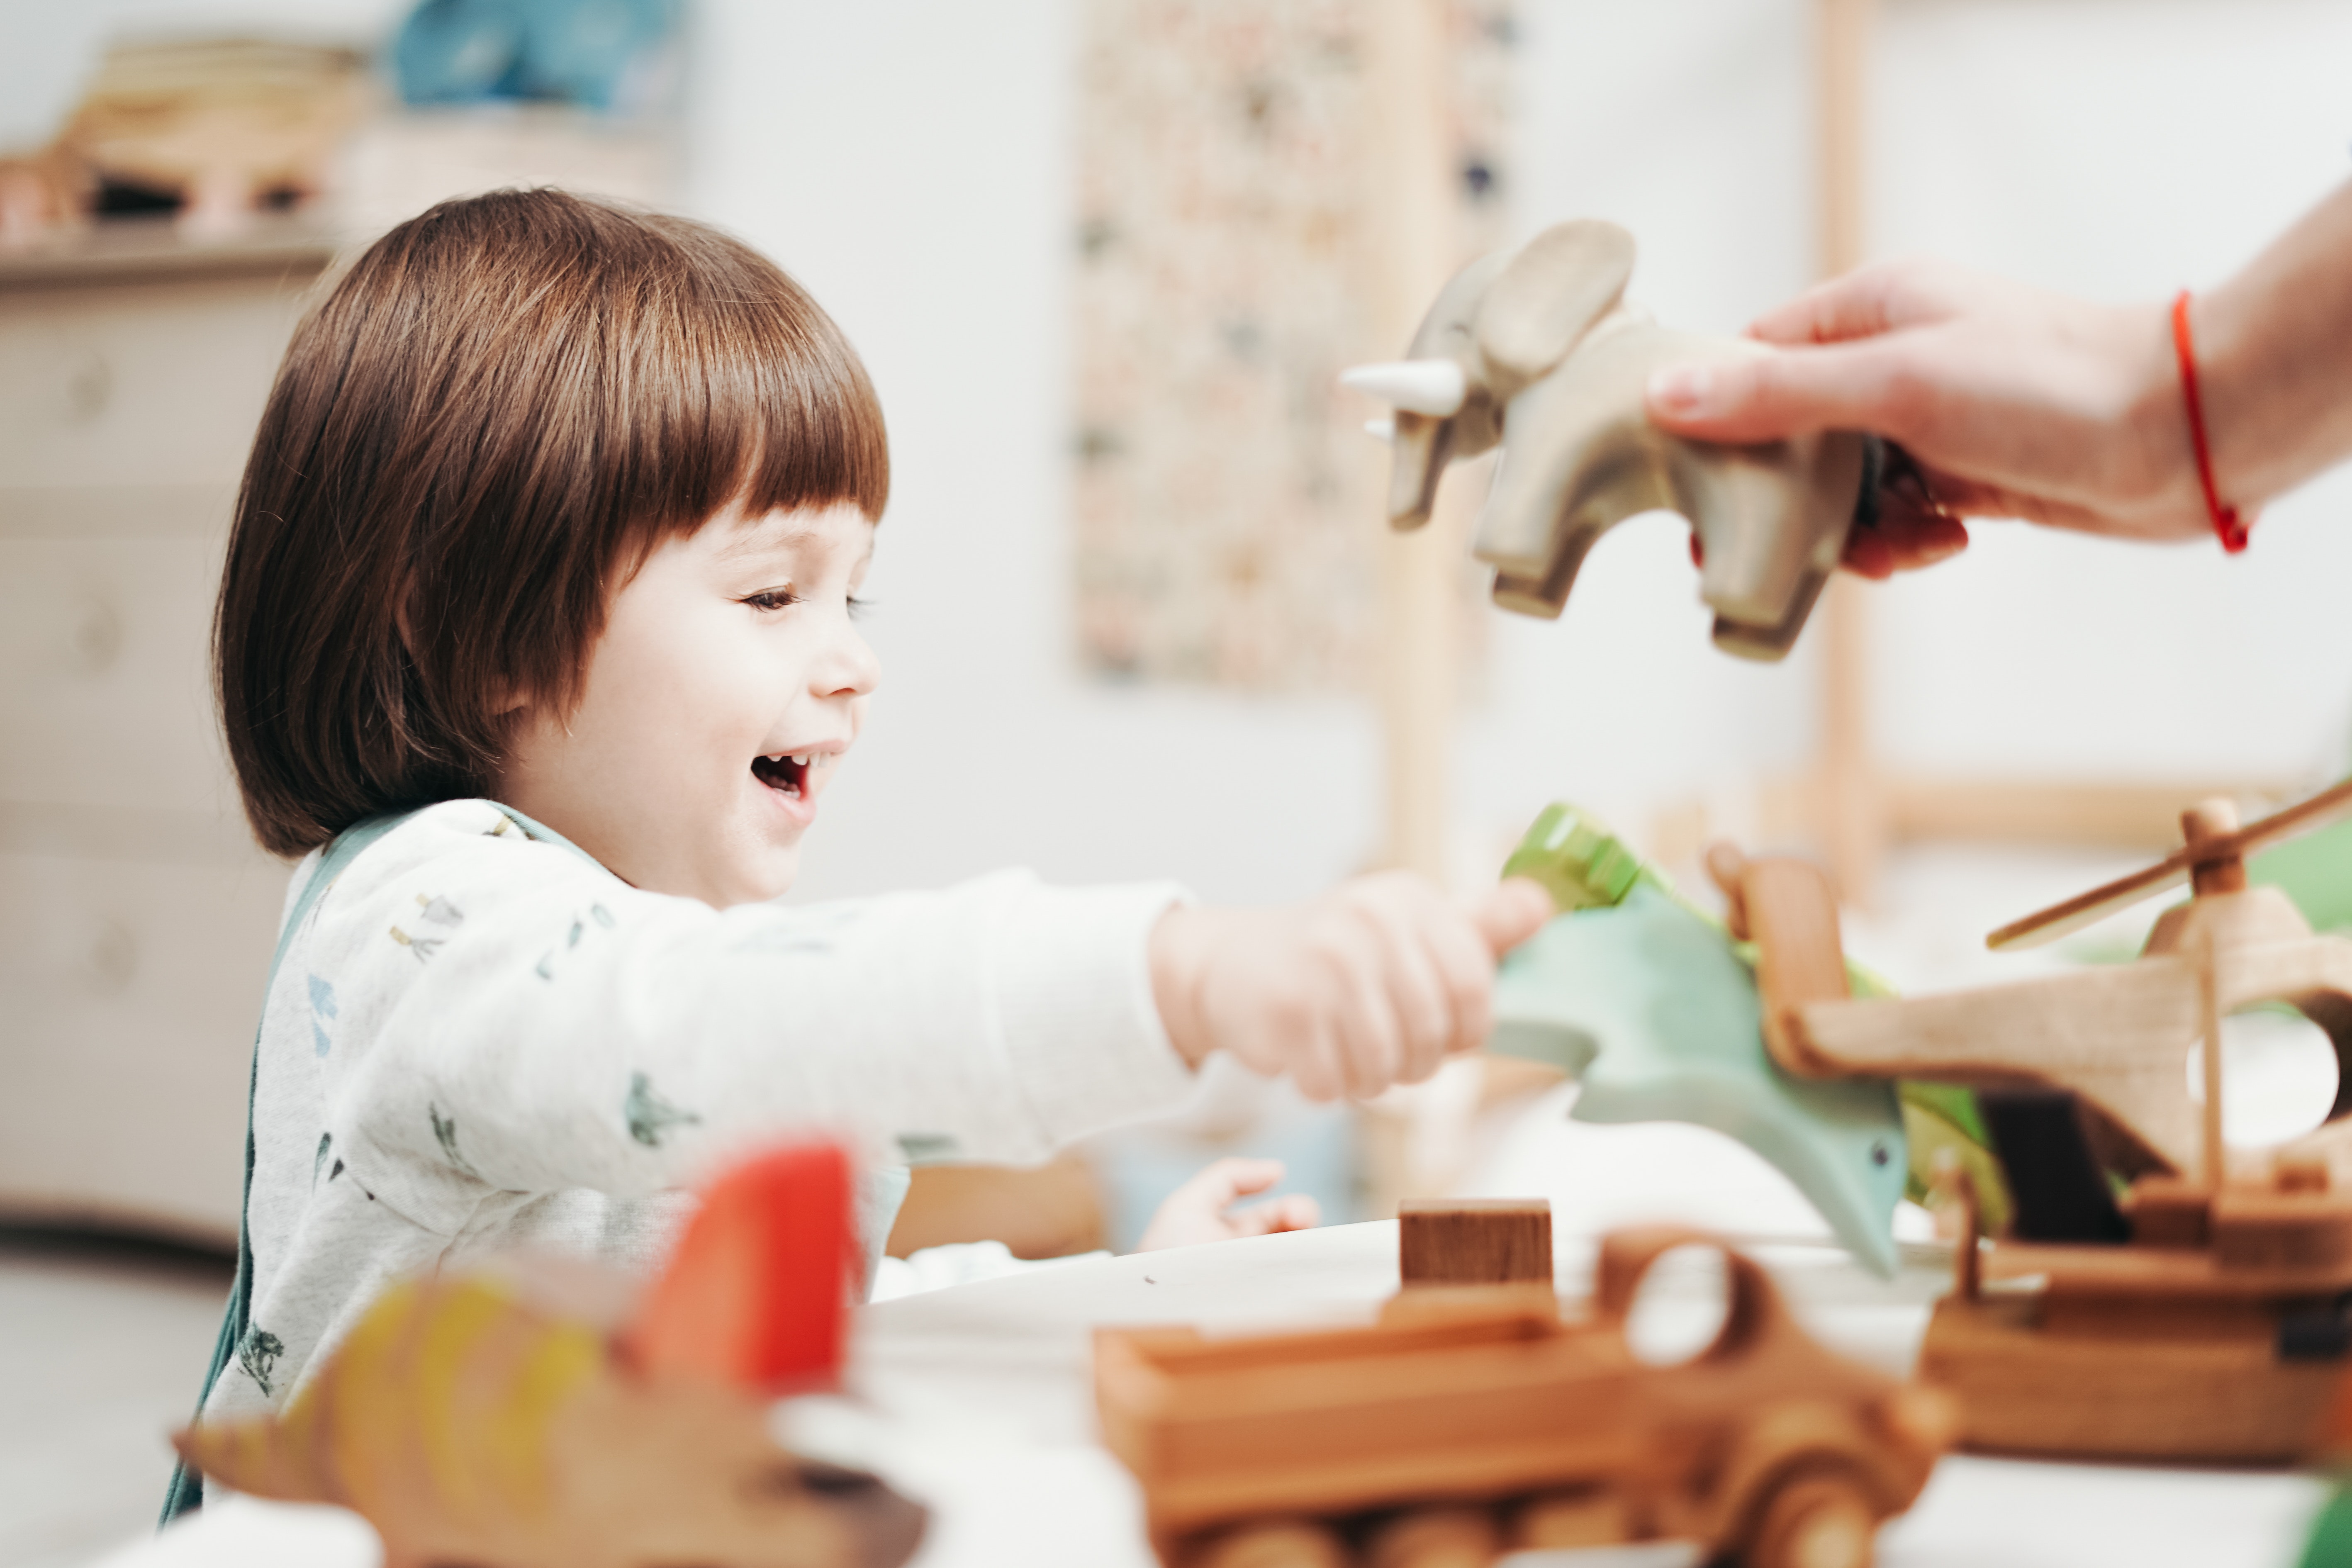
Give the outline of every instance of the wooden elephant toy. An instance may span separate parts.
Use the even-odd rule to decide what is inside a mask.
[[[1553,226],[1517,250],[1494,253],[1469,265],[1444,287],[1413,338],[1407,361],[1351,369],[1342,382],[1394,405],[1390,519],[1401,530],[1426,522],[1445,463],[1502,446],[1505,454],[1477,529],[1474,553],[1496,570],[1492,596],[1502,608],[1549,617],[1559,616],[1585,556],[1602,531],[1636,512],[1672,509],[1693,524],[1703,599],[1715,613],[1713,641],[1727,654],[1776,661],[1791,647],[1854,526],[1874,504],[1883,447],[1861,433],[1832,431],[1747,447],[1684,440],[1650,424],[1643,399],[1650,373],[1664,364],[1773,353],[1752,342],[1672,331],[1622,298],[1635,256],[1633,237],[1618,226],[1589,218]]]

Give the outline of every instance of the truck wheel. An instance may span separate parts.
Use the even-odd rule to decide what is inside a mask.
[[[1180,1568],[1349,1568],[1349,1554],[1339,1536],[1327,1526],[1304,1521],[1284,1520],[1249,1523],[1202,1539],[1181,1555]]]
[[[1875,1513],[1857,1481],[1840,1473],[1801,1474],[1778,1487],[1763,1507],[1745,1556],[1747,1568],[1870,1568],[1874,1553]]]
[[[1406,1511],[1382,1522],[1368,1535],[1364,1551],[1364,1568],[1487,1568],[1502,1552],[1501,1534],[1495,1521],[1486,1510],[1465,1508],[1433,1508]]]

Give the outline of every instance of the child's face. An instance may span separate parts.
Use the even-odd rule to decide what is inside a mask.
[[[723,906],[773,898],[790,889],[818,795],[857,732],[879,669],[872,651],[849,623],[851,603],[871,557],[874,528],[853,505],[745,516],[730,508],[694,532],[663,542],[612,601],[605,628],[592,650],[581,702],[567,717],[534,710],[520,725],[499,783],[502,801],[564,835],[633,885]]]

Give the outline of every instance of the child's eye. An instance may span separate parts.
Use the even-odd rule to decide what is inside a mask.
[[[845,601],[847,612],[851,619],[859,619],[872,611],[875,606],[872,600],[853,595],[848,595]]]
[[[800,602],[799,597],[787,587],[761,591],[746,596],[740,602],[757,610],[763,612],[780,610]]]

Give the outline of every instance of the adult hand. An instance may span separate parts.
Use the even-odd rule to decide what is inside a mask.
[[[1813,289],[1757,320],[1750,335],[1787,350],[1774,356],[1661,369],[1648,386],[1648,413],[1660,426],[1698,438],[1748,443],[1829,427],[1875,432],[1901,447],[1875,529],[1855,532],[1845,564],[1874,578],[1941,560],[1967,544],[1959,516],[1999,516],[2145,541],[2202,537],[2210,525],[2199,487],[2166,308],[2095,305],[1932,259],[1874,265]]]
[[[1139,1252],[1315,1227],[1320,1221],[1319,1205],[1312,1196],[1296,1193],[1236,1209],[1238,1199],[1266,1190],[1281,1180],[1286,1169],[1279,1160],[1228,1157],[1213,1163],[1171,1193],[1160,1205],[1135,1248]]]
[[[1191,1063],[1221,1047],[1258,1073],[1287,1073],[1309,1100],[1370,1099],[1393,1084],[1426,1079],[1449,1054],[1476,1048],[1490,1032],[1496,959],[1535,932],[1555,911],[1549,895],[1538,884],[1517,878],[1466,903],[1453,900],[1420,876],[1395,871],[1360,878],[1307,904],[1272,910],[1176,909],[1162,917],[1150,941],[1153,994],[1173,1046]]]

